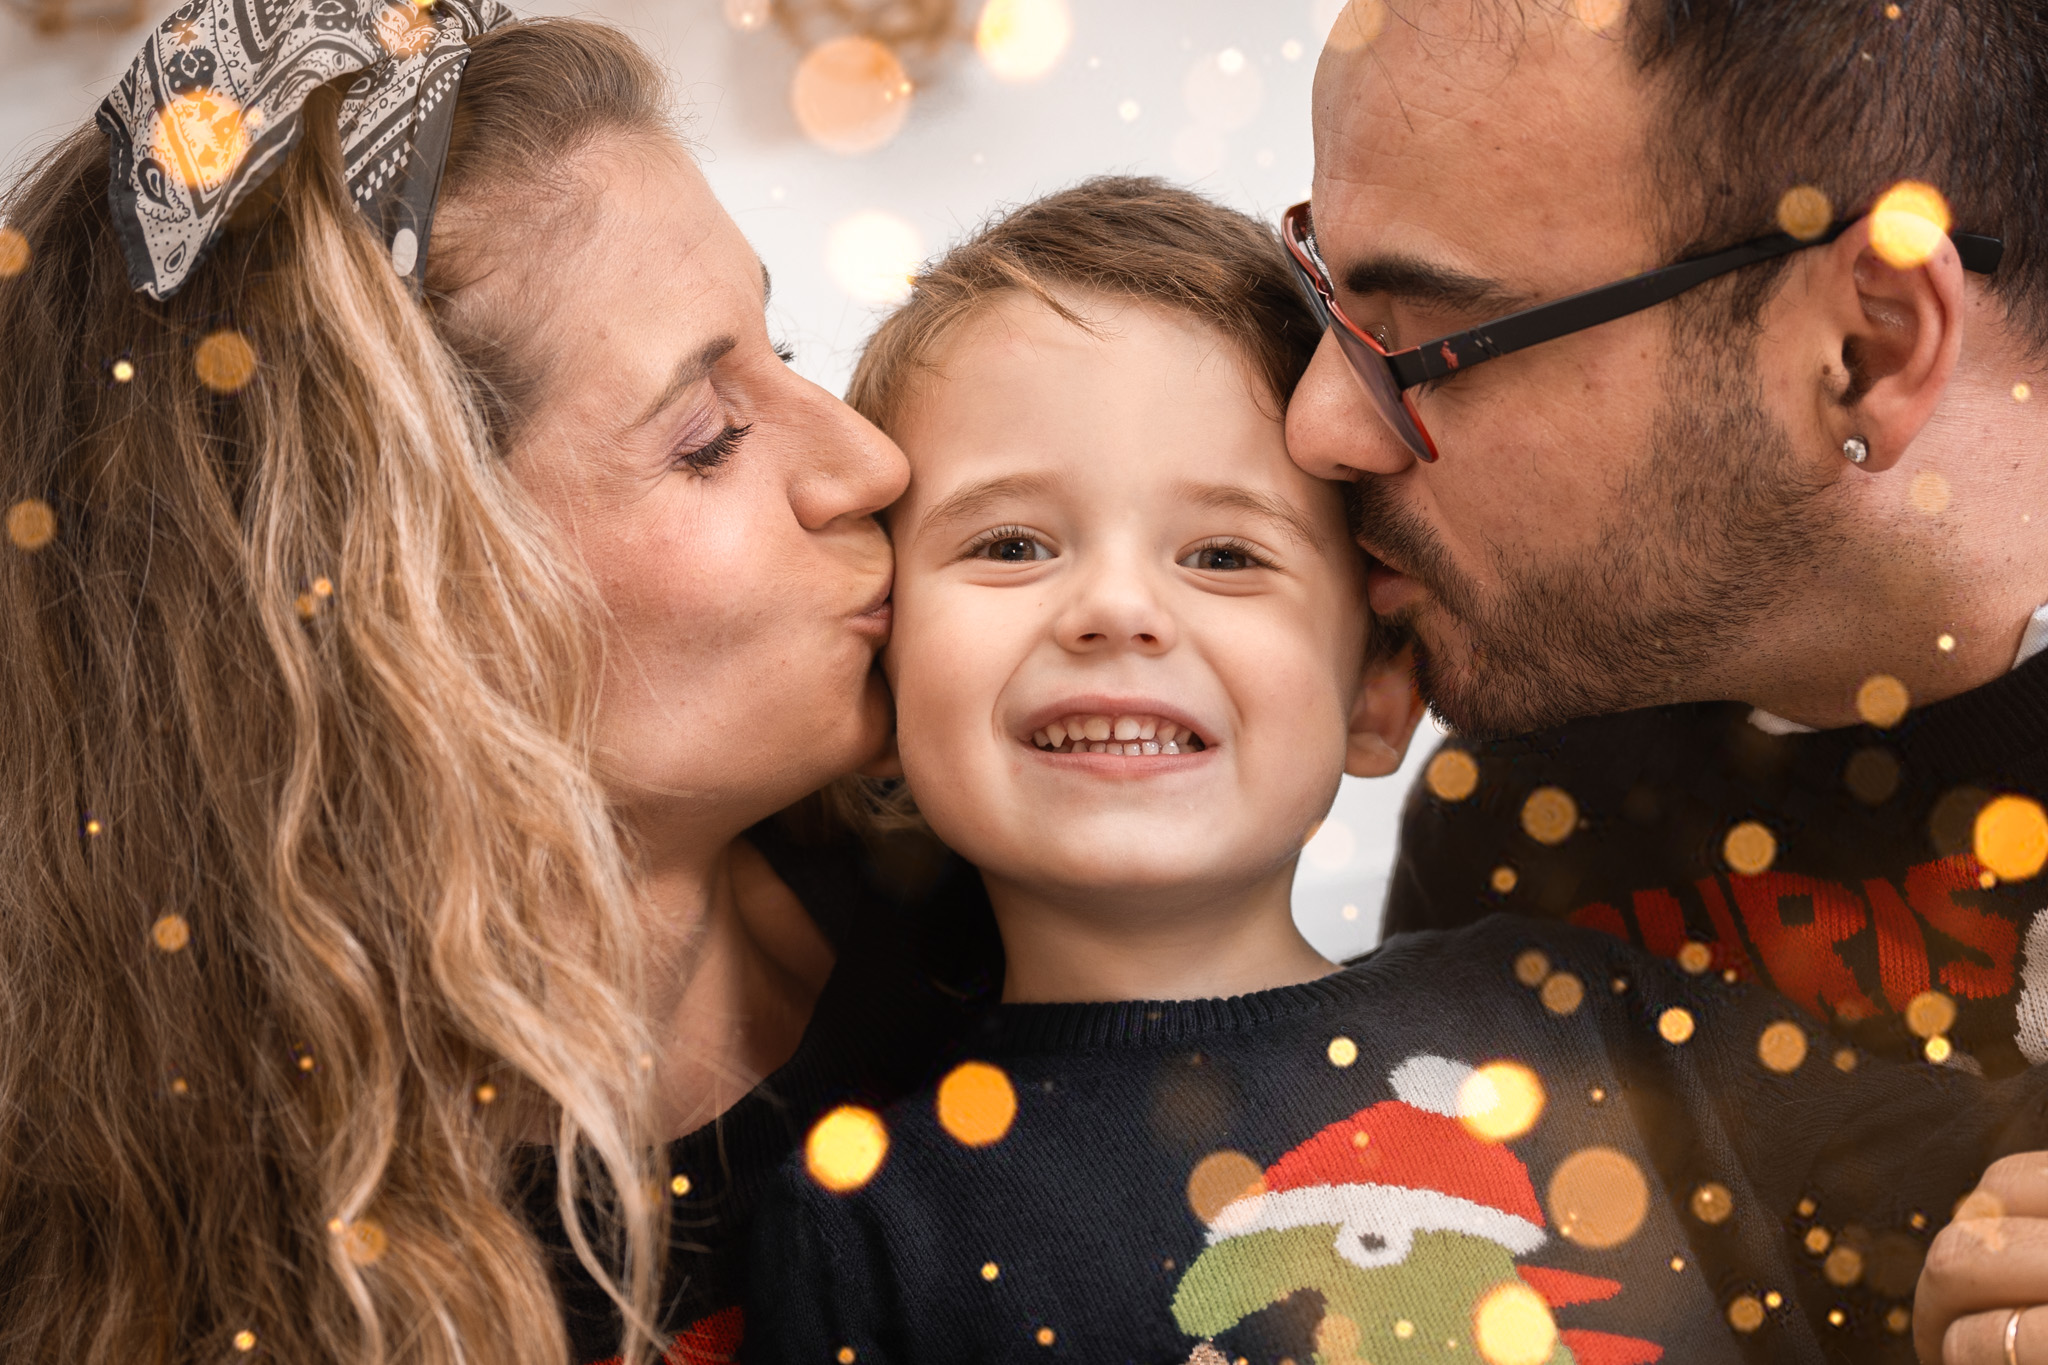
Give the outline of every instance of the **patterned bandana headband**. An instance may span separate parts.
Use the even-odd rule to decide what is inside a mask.
[[[134,288],[160,301],[180,289],[240,204],[282,166],[301,131],[302,105],[314,89],[351,76],[339,112],[345,178],[351,198],[388,249],[392,267],[420,290],[431,220],[452,127],[455,96],[471,39],[510,19],[510,11],[492,0],[192,0],[165,20],[98,112],[97,123],[110,139],[110,202]]]

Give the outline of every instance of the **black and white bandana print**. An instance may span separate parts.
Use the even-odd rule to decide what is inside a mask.
[[[133,66],[101,106],[96,121],[110,139],[110,201],[134,287],[160,301],[181,287],[238,205],[280,167],[300,134],[303,101],[323,84],[353,75],[339,112],[345,174],[351,197],[388,249],[394,270],[420,288],[433,209],[451,131],[456,92],[471,39],[512,17],[494,0],[189,0],[150,36]]]

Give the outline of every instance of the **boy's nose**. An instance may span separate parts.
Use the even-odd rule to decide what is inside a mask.
[[[1161,653],[1171,648],[1176,636],[1174,620],[1146,585],[1134,577],[1103,575],[1094,578],[1062,615],[1056,630],[1063,647],[1081,653],[1132,651],[1147,654]]]

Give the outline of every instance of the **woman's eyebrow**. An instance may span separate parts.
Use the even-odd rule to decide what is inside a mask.
[[[1181,484],[1176,491],[1180,497],[1198,506],[1216,510],[1244,513],[1270,522],[1310,551],[1320,551],[1326,541],[1313,524],[1286,500],[1265,492],[1240,486],[1189,482]]]
[[[678,398],[705,379],[713,367],[737,346],[736,338],[724,334],[708,342],[696,352],[683,358],[678,364],[654,402],[627,427],[629,431],[649,424]]]
[[[935,504],[918,520],[918,533],[923,534],[946,523],[970,517],[1001,501],[1042,494],[1050,488],[1052,481],[1043,474],[1020,474],[989,479],[968,484]]]

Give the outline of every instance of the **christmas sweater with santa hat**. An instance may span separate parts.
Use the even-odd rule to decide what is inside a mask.
[[[1961,1068],[1886,1062],[1829,1038],[1782,997],[1667,962],[1574,927],[1497,917],[1458,932],[1408,935],[1320,981],[1223,1000],[1002,1006],[937,1088],[878,1114],[848,1106],[825,1116],[769,1195],[756,1225],[747,1359],[771,1362],[1087,1361],[1203,1365],[1471,1360],[1479,1365],[1647,1365],[1651,1362],[1911,1360],[1911,1295],[1928,1243],[1995,1157],[2048,1144],[2048,1070],[1992,1082]]]

